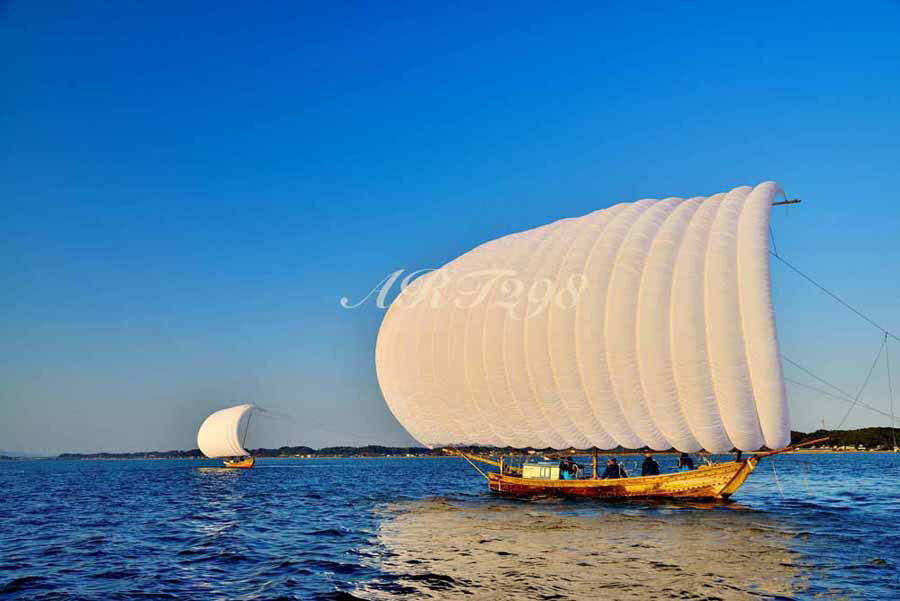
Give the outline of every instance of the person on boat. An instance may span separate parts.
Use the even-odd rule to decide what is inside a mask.
[[[623,467],[619,464],[615,458],[609,458],[606,468],[601,478],[608,479],[627,478],[627,473]]]
[[[575,479],[577,478],[578,466],[570,457],[565,457],[560,464],[560,470],[561,478],[566,480]]]
[[[691,457],[686,453],[682,453],[679,459],[677,466],[679,471],[690,471],[694,469],[694,463]]]
[[[660,475],[660,470],[659,465],[653,457],[652,453],[648,452],[644,456],[644,460],[642,464],[642,471],[641,475],[643,476]]]
[[[570,460],[572,479],[578,479],[580,473],[582,469],[580,465],[576,462]]]

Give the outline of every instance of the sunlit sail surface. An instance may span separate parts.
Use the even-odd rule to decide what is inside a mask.
[[[769,182],[707,197],[650,199],[621,204],[577,218],[566,219],[487,242],[410,284],[391,305],[378,334],[376,353],[377,376],[387,404],[403,426],[421,443],[432,447],[457,444],[547,448],[638,448],[721,451],[785,447],[790,441],[789,421],[771,297],[768,255],[770,209],[779,185]]]

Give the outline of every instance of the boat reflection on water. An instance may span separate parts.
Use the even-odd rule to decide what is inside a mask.
[[[414,594],[433,598],[524,599],[636,599],[706,598],[729,599],[791,597],[807,588],[793,552],[789,551],[790,526],[739,505],[659,504],[653,506],[630,504],[600,505],[594,503],[558,502],[553,504],[493,501],[489,503],[455,503],[440,499],[392,504],[384,508],[378,535],[378,546],[365,553],[385,577],[384,581],[367,583],[358,589],[358,596],[368,599],[393,598],[399,594]]]

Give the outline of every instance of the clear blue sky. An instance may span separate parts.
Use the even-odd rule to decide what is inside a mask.
[[[375,337],[382,313],[370,304],[349,312],[338,305],[342,295],[358,300],[392,270],[437,266],[487,239],[640,197],[702,195],[774,178],[805,204],[775,213],[775,231],[780,252],[894,330],[900,330],[900,2],[644,3],[638,8],[587,3],[513,5],[392,3],[201,3],[13,2],[0,5],[0,450],[40,452],[190,448],[202,417],[231,401],[251,401],[295,416],[295,420],[264,420],[258,444],[412,443],[384,406],[372,366]],[[782,349],[852,391],[858,387],[879,345],[879,334],[777,265],[772,267]],[[794,429],[836,424],[846,405],[791,388]],[[887,409],[886,379],[880,369],[864,399]],[[887,423],[857,410],[846,426]]]

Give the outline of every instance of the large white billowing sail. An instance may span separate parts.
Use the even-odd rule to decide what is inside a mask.
[[[250,454],[242,446],[242,438],[245,434],[251,411],[256,407],[250,403],[240,405],[217,411],[209,416],[202,424],[198,432],[197,439],[198,447],[204,455],[211,458],[244,456]]]
[[[770,207],[779,185],[769,182],[704,198],[645,200],[620,205],[488,242],[413,282],[393,303],[382,322],[375,351],[378,380],[390,410],[414,437],[427,446],[462,444],[546,448],[626,447],[721,452],[787,446],[791,434],[772,304],[768,257]]]

